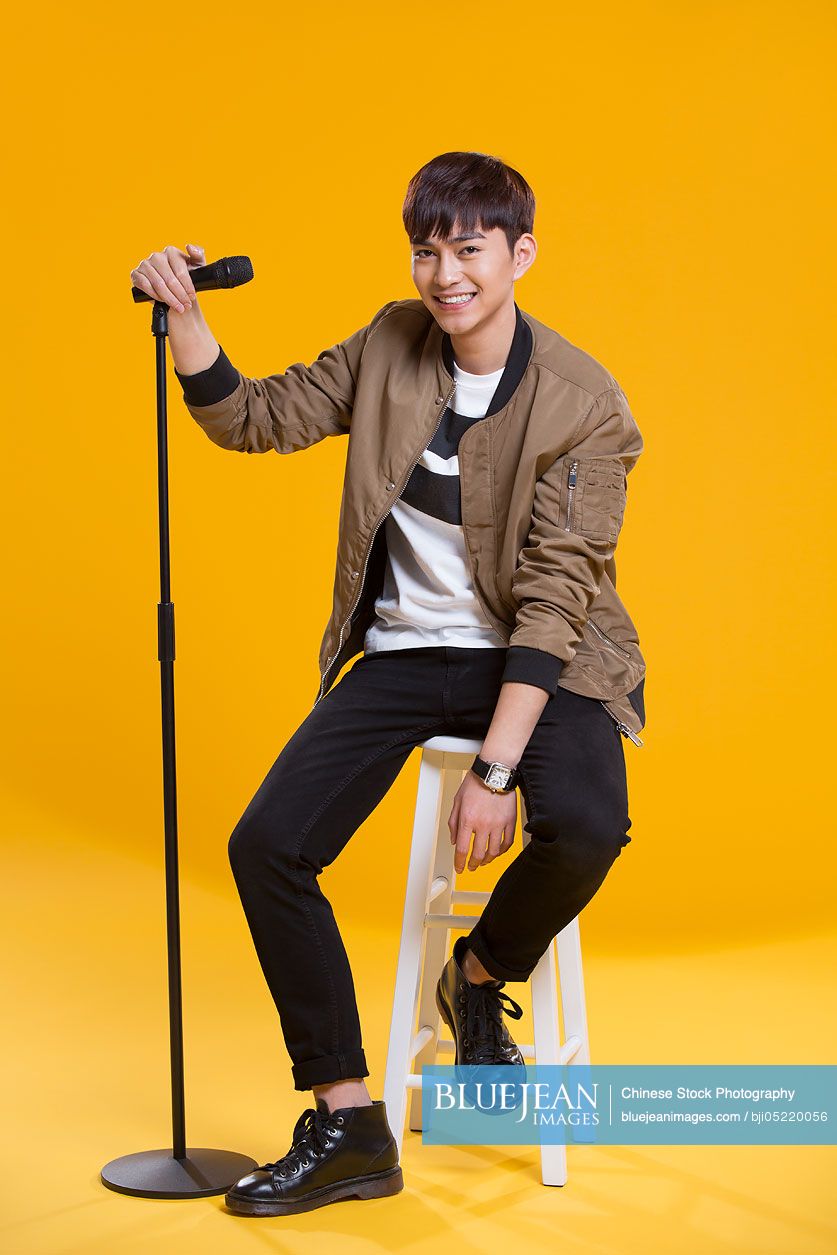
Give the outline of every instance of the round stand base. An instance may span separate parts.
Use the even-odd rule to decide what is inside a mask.
[[[142,1197],[165,1198],[195,1198],[225,1193],[233,1183],[259,1166],[251,1157],[239,1153],[207,1148],[187,1149],[185,1158],[177,1159],[170,1148],[133,1153],[112,1160],[101,1169],[100,1178],[103,1184],[114,1191]]]

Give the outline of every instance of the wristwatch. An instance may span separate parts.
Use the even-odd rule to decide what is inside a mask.
[[[519,770],[499,762],[487,762],[477,755],[474,760],[471,769],[485,784],[492,792],[504,794],[512,792],[518,785],[520,777]]]

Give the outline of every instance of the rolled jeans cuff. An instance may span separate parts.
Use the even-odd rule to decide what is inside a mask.
[[[363,1049],[314,1059],[293,1064],[291,1070],[296,1090],[307,1090],[314,1086],[350,1078],[369,1076],[369,1072],[364,1050]]]

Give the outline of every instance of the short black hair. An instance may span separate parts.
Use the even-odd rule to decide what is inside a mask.
[[[402,212],[403,221],[411,243],[425,242],[435,235],[448,239],[457,221],[464,231],[499,228],[504,229],[511,254],[518,237],[533,230],[535,198],[531,188],[519,172],[495,156],[473,151],[452,151],[437,156],[423,165],[409,182]]]

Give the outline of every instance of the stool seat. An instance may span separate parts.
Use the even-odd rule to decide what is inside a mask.
[[[419,744],[421,756],[385,1075],[384,1098],[389,1123],[401,1154],[409,1090],[411,1094],[409,1126],[412,1131],[422,1130],[421,1066],[437,1062],[437,1054],[456,1058],[453,1039],[441,1036],[443,1025],[435,999],[436,985],[449,955],[448,935],[451,930],[470,932],[480,915],[453,912],[455,904],[485,905],[491,893],[456,889],[455,851],[447,824],[455,795],[483,741],[454,735],[436,735]],[[589,1043],[578,918],[575,918],[553,939],[530,976],[534,1043],[517,1042],[523,1057],[541,1064],[590,1063]],[[541,1178],[544,1185],[564,1185],[567,1179],[566,1146],[540,1144]],[[531,841],[523,793],[520,797],[522,845]],[[557,983],[559,978],[565,1037],[561,1043]]]
[[[452,754],[464,754],[477,755],[483,742],[478,739],[471,739],[448,735],[438,735],[430,738],[421,744],[422,751],[434,750]]]

